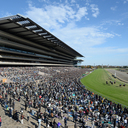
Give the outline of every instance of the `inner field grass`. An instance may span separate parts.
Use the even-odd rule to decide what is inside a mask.
[[[96,70],[90,74],[85,77],[81,79],[81,83],[86,86],[86,88],[98,94],[99,92],[99,95],[103,95],[102,96],[112,100],[112,101],[120,103],[120,104],[128,106],[128,87],[127,83],[125,87],[122,87],[124,86],[118,87],[120,86],[118,85],[123,83],[115,78],[112,78],[111,74],[106,71],[107,70],[102,69],[98,69]],[[110,81],[110,80],[114,82],[115,80],[116,82],[116,84],[111,85],[109,81]],[[107,80],[109,84],[106,84],[106,82]]]

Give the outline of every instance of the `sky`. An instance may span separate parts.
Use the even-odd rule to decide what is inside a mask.
[[[42,27],[50,32],[71,47],[77,51],[85,57],[77,59],[84,59],[81,65],[106,65],[121,66],[128,65],[128,7],[128,0],[0,0],[0,17],[10,16],[13,15],[20,14],[29,18],[38,24]]]

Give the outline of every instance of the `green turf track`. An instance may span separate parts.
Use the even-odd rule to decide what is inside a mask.
[[[120,81],[115,79],[116,80],[116,84],[112,85],[109,83],[107,86],[106,81],[110,81],[110,76],[114,81],[114,77],[113,79],[112,77],[107,74],[109,74],[106,70],[102,69],[98,69],[96,70],[85,77],[81,79],[81,83],[86,86],[86,88],[94,92],[95,93],[102,95],[102,96],[107,98],[115,102],[117,102],[123,105],[128,106],[128,85],[127,85],[124,87],[119,87]]]

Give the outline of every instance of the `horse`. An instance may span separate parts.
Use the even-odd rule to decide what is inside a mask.
[[[122,85],[125,87],[125,84]]]

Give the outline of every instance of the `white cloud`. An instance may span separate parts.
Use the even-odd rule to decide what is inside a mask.
[[[124,23],[120,23],[119,21],[118,25],[124,25]]]
[[[121,23],[121,20],[105,20],[107,21],[103,21],[102,25],[107,25],[105,24],[110,25],[124,25],[124,23]]]
[[[87,17],[85,17],[86,20],[91,20]]]
[[[68,0],[65,0],[65,3],[68,4]]]
[[[44,3],[42,2],[49,3],[51,2],[48,0],[38,0],[38,1]],[[28,1],[29,3],[33,1]]]
[[[118,34],[114,33],[104,32],[98,27],[93,26],[87,27],[78,27],[77,24],[78,20],[80,22],[83,17],[87,20],[88,19],[89,21],[89,18],[85,17],[88,15],[87,8],[88,7],[80,7],[75,9],[72,7],[68,5],[59,4],[57,5],[48,5],[42,8],[38,8],[31,5],[33,4],[29,4],[29,7],[27,13],[26,11],[26,16],[27,16],[33,20],[37,23],[44,28],[48,30],[60,39],[73,48],[77,51],[85,56],[88,54],[97,54],[101,52],[107,52],[107,49],[108,48],[93,48],[96,46],[106,43],[106,39],[113,38],[119,36]],[[99,10],[96,5],[91,5],[91,7],[96,18],[99,13]],[[114,50],[111,48],[109,51],[113,52]],[[119,53],[120,52],[122,51],[118,49]]]
[[[48,5],[42,8],[37,8],[30,3],[29,4],[29,9],[26,13],[26,17],[27,16],[31,18],[35,21],[36,21],[46,28],[46,29],[51,30],[49,29],[54,29],[59,28],[64,24],[68,22],[75,21],[80,21],[83,17],[87,20],[88,20],[90,19],[86,16],[88,15],[87,8],[85,7],[79,7],[78,9],[74,9],[68,5],[58,4],[60,5]]]
[[[114,11],[117,9],[117,6],[115,6],[113,7],[109,8]]]
[[[124,4],[126,4],[128,1],[128,0],[124,0]]]
[[[123,24],[121,20],[105,20],[107,21],[103,21],[102,25],[113,25],[116,26],[114,25],[119,26],[124,25],[124,22]]]
[[[52,5],[46,6],[43,8],[37,8],[33,6],[30,3],[29,5],[29,9],[26,13],[27,16],[31,18],[35,21],[41,24],[41,26],[43,26],[47,29],[52,29],[60,27],[62,23],[68,22],[69,20],[74,19],[75,15],[75,11],[70,7],[66,5],[61,5],[57,6],[56,4],[56,6]]]
[[[76,1],[75,0],[71,0],[71,3],[75,3]]]
[[[40,2],[46,2],[46,0],[37,0]]]
[[[58,30],[53,31],[54,34],[65,42],[69,45],[75,49],[76,49],[80,52],[83,52],[85,48],[90,48],[105,43],[105,42],[107,38],[111,38],[115,37],[115,35],[110,33],[105,33],[101,32],[98,28],[94,27],[86,27],[78,28],[75,24],[71,23],[72,24],[69,24],[65,27]],[[80,47],[81,46],[83,47]]]
[[[90,5],[91,1],[92,0],[86,0],[86,3],[85,3],[88,7]]]
[[[79,9],[76,15],[76,18],[78,21],[81,20],[82,17],[86,15],[88,15],[87,10],[87,8],[86,7],[83,7],[79,8]]]
[[[93,14],[92,15],[93,17],[97,17],[99,14],[99,7],[98,9],[97,5],[93,4],[90,5],[91,9],[91,10]]]
[[[128,52],[128,48],[123,48],[109,47],[103,47],[101,48],[90,48],[88,52],[88,54],[104,54],[109,53],[110,54],[115,53],[113,54],[120,53],[127,53]]]
[[[80,7],[79,4],[76,4],[76,7],[79,8]]]
[[[5,12],[3,13],[2,11],[2,17],[6,17],[14,15],[13,14],[9,12]]]

